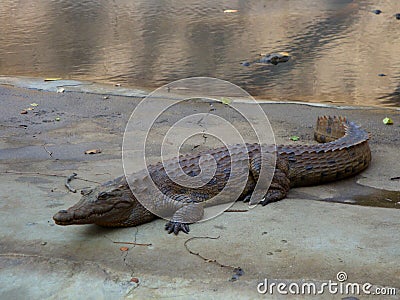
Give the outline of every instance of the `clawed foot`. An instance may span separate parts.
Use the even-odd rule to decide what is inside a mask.
[[[280,190],[269,190],[266,195],[263,201],[258,202],[263,206],[264,206],[270,203],[278,201],[284,198],[286,195],[287,194]]]
[[[183,223],[170,221],[167,224],[166,222],[165,228],[168,232],[168,234],[171,234],[173,232],[176,236],[181,231],[187,234],[189,233],[190,229],[189,230],[189,226],[187,223]]]

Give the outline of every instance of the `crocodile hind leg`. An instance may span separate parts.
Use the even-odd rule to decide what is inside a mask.
[[[289,170],[288,165],[288,161],[281,158],[277,158],[275,171],[269,188],[264,198],[264,200],[260,201],[260,205],[264,206],[272,202],[275,202],[285,198],[290,188],[290,181],[288,175]]]
[[[278,201],[286,197],[290,187],[289,172],[289,165],[288,160],[277,156],[275,161],[272,153],[264,153],[262,159],[260,155],[256,155],[251,159],[250,164],[250,168],[251,174],[256,181],[263,180],[263,184],[270,184],[266,193],[256,198],[264,198],[259,203],[264,206],[269,203],[273,202]],[[261,166],[263,166],[263,175],[260,175],[261,170]],[[249,201],[250,197],[249,196],[244,199]],[[249,203],[252,204],[257,204],[255,203]]]

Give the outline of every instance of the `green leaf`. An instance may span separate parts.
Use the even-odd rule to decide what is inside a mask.
[[[386,116],[383,120],[383,123],[386,125],[393,125],[393,120],[391,118],[387,117]]]
[[[39,105],[36,103],[31,103],[30,105],[33,107],[37,107]]]
[[[61,118],[57,117],[56,116],[55,121],[60,121],[60,119]]]
[[[226,105],[228,105],[232,103],[233,101],[231,99],[224,97],[222,97],[221,100],[222,103]]]
[[[299,136],[292,136],[291,135],[290,140],[294,141],[298,141],[300,139]]]

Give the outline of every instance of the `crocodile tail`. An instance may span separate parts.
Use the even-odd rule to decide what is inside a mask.
[[[345,117],[337,116],[321,116],[317,118],[317,123],[315,128],[314,135],[315,140],[321,143],[326,143],[316,147],[324,150],[328,150],[332,151],[339,150],[356,146],[359,144],[364,143],[368,141],[370,137],[368,132],[367,132],[358,125],[352,122],[349,122]]]
[[[291,182],[291,186],[300,186],[313,185],[333,181],[351,176],[356,174],[367,168],[371,160],[371,154],[368,144],[369,134],[359,126],[343,117],[335,116],[323,116],[318,118],[314,135],[316,140],[322,143],[317,145],[277,145],[278,155],[289,160],[289,178]]]
[[[338,139],[342,137],[346,134],[346,130],[345,125],[347,121],[345,117],[337,116],[329,117],[331,116],[319,116],[315,127],[314,136],[315,140],[321,143],[331,142]]]

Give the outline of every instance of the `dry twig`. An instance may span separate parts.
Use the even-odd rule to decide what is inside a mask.
[[[248,210],[244,209],[227,209],[229,210],[225,210],[225,212],[236,212],[234,213],[239,212],[248,212]]]
[[[65,185],[69,191],[74,192],[72,193],[76,193],[77,191],[76,189],[72,188],[72,185],[71,187],[70,183],[77,175],[77,173],[73,173],[72,175],[68,176],[66,180]]]
[[[150,243],[144,243],[128,242],[116,241],[112,241],[113,243],[118,244],[128,244],[138,246],[152,246],[152,244]]]
[[[47,149],[45,143],[43,146],[44,150],[48,153],[51,158],[52,158],[52,156],[53,152],[52,152]]]
[[[65,175],[55,174],[44,173],[38,172],[26,172],[10,170],[7,170],[3,172],[0,172],[0,174],[6,174],[25,175],[38,175],[43,176],[60,177],[65,177]],[[73,179],[89,182],[98,184],[102,184],[100,182],[89,180],[83,178],[77,177],[76,177]]]
[[[245,273],[244,272],[242,268],[229,265],[226,265],[219,262],[215,259],[211,259],[206,257],[202,255],[198,252],[193,252],[195,251],[190,250],[187,244],[190,241],[196,239],[211,239],[215,240],[220,238],[220,236],[214,237],[210,237],[206,236],[204,237],[192,237],[186,240],[184,244],[185,247],[187,251],[191,254],[199,257],[206,262],[210,262],[215,264],[223,268],[228,268],[233,270],[234,274],[229,281],[235,281],[241,276]]]

